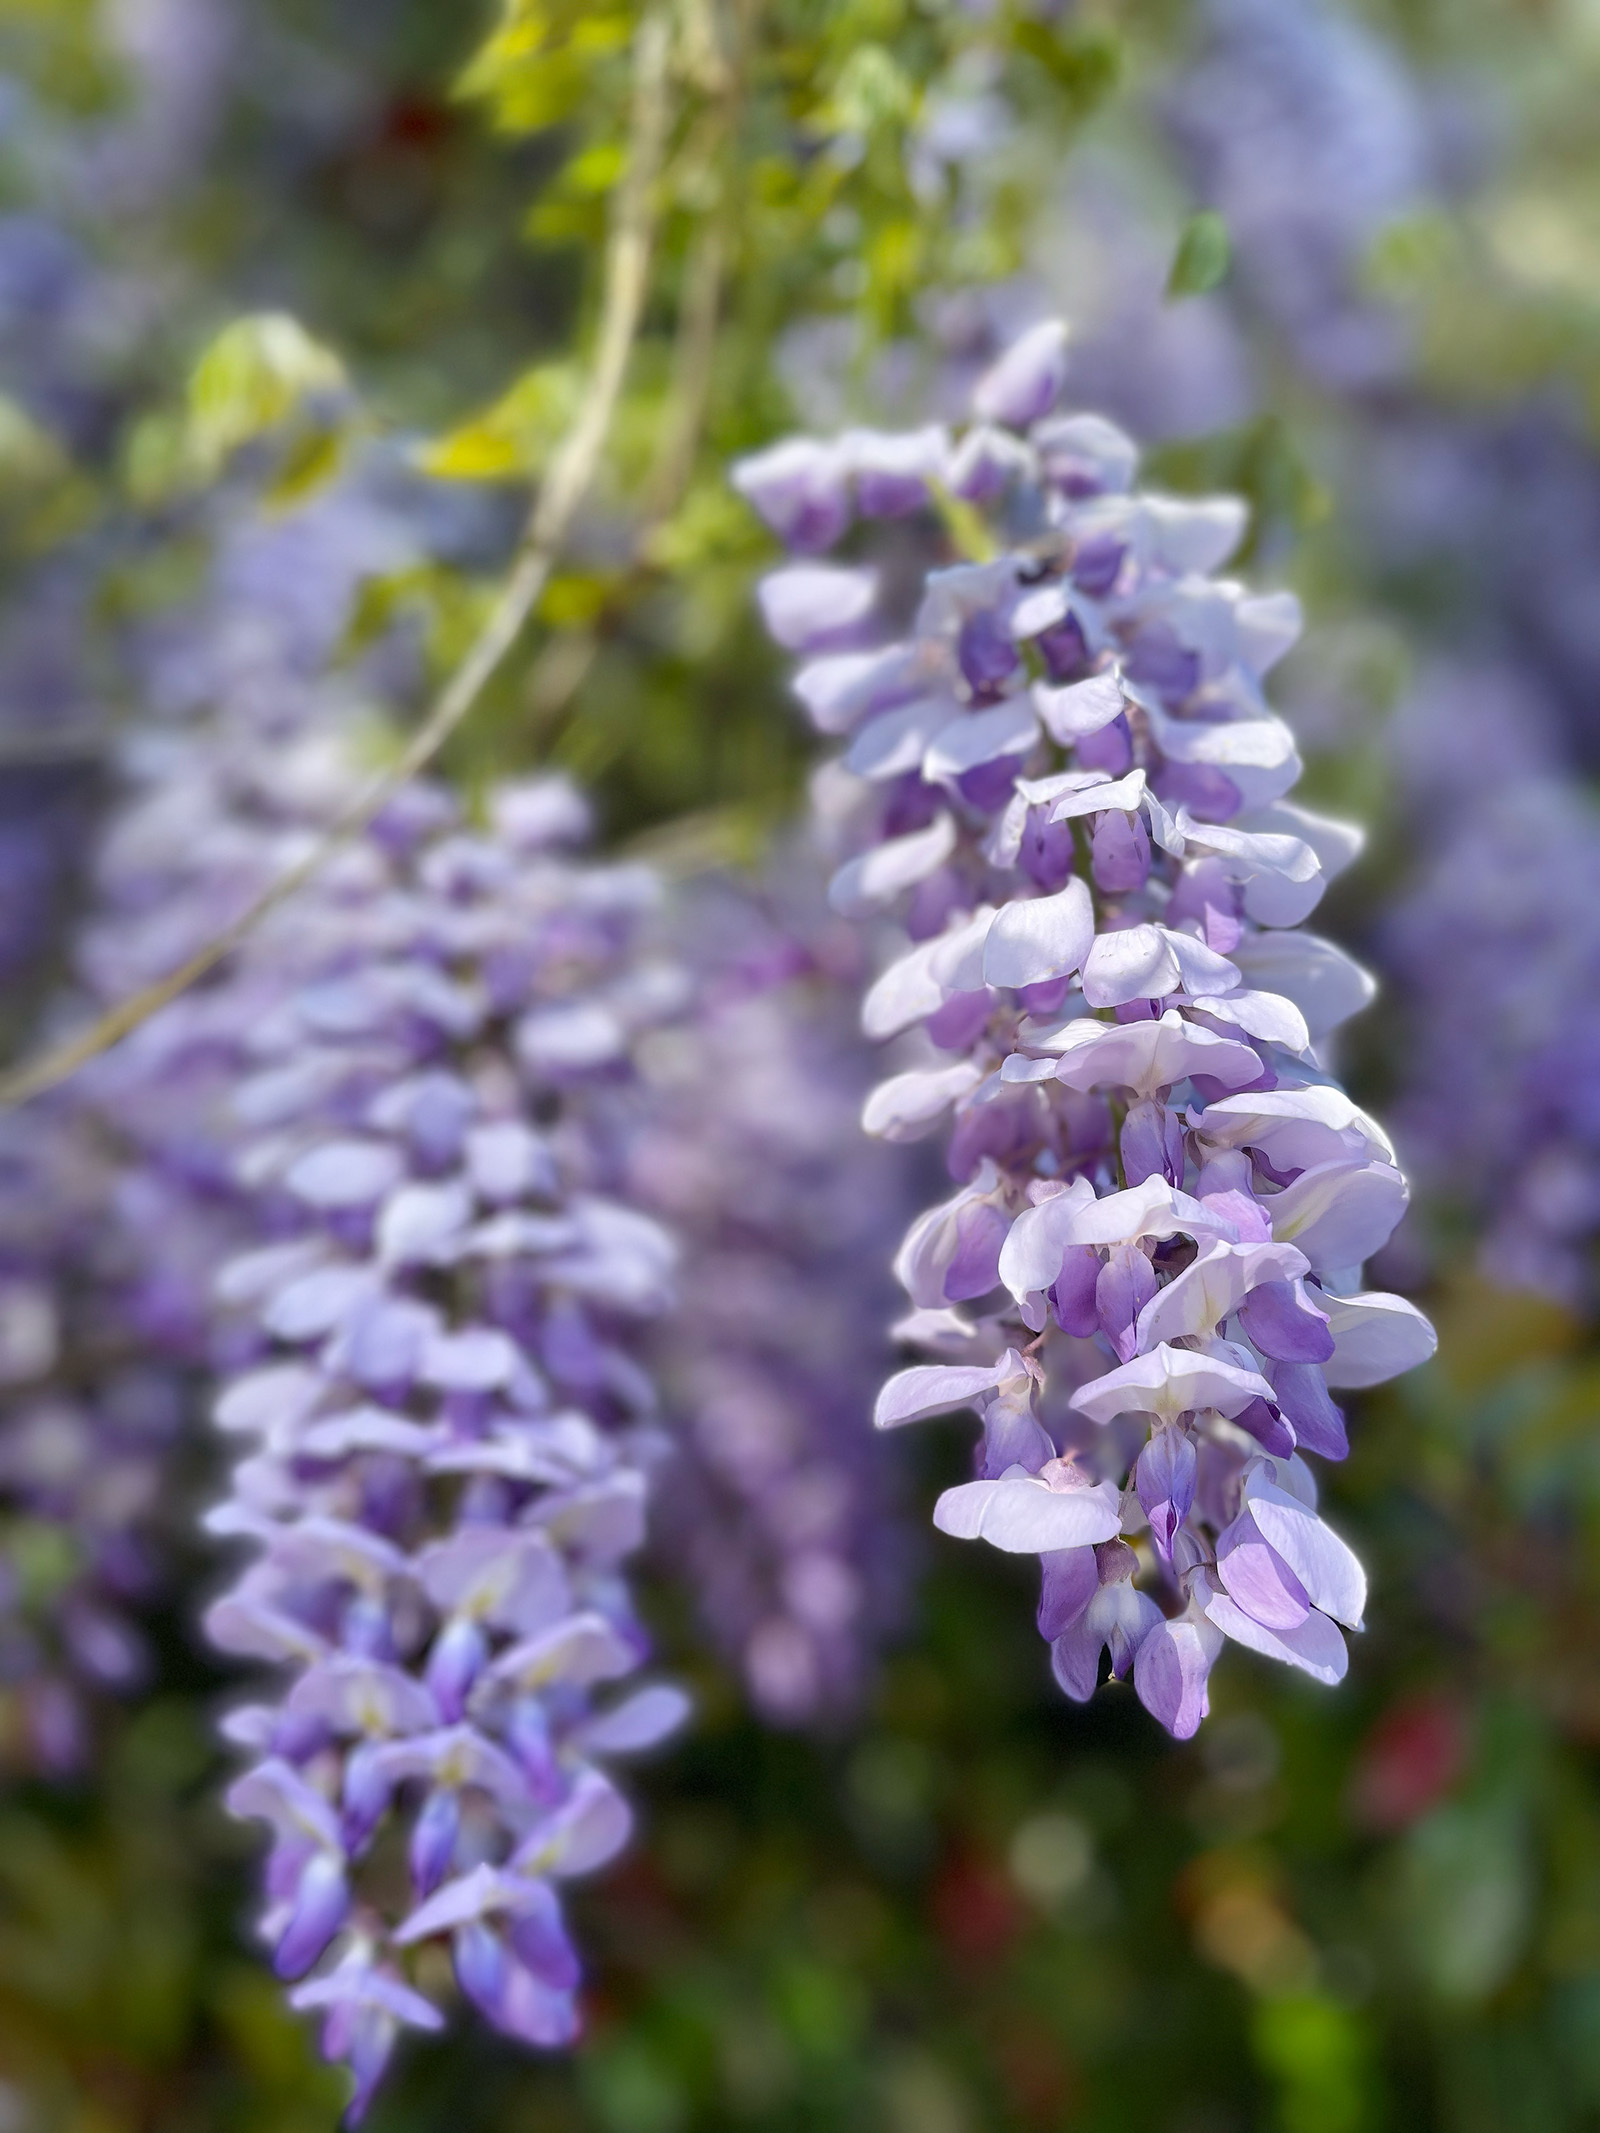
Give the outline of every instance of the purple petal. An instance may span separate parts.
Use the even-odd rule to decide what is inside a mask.
[[[1099,1590],[1099,1569],[1093,1545],[1042,1553],[1042,1586],[1037,1618],[1040,1635],[1049,1642],[1061,1637],[1081,1616]]]
[[[1169,1559],[1175,1534],[1187,1516],[1194,1498],[1198,1461],[1193,1440],[1181,1429],[1163,1428],[1153,1433],[1137,1460],[1134,1486],[1151,1525],[1152,1535],[1164,1559]]]
[[[311,1858],[300,1876],[289,1918],[275,1948],[273,1967],[281,1979],[299,1978],[318,1960],[348,1916],[351,1900],[342,1855],[320,1851]]]
[[[1275,1363],[1267,1369],[1279,1408],[1292,1426],[1299,1445],[1310,1452],[1335,1460],[1347,1458],[1349,1449],[1343,1413],[1330,1397],[1322,1370],[1310,1363]],[[1269,1443],[1264,1448],[1276,1452],[1280,1448]]]
[[[1279,1630],[1296,1629],[1305,1619],[1311,1608],[1304,1587],[1286,1562],[1263,1538],[1247,1510],[1219,1536],[1217,1544],[1217,1573],[1226,1591],[1239,1607],[1265,1627]]]
[[[1311,1364],[1326,1362],[1335,1350],[1327,1316],[1309,1300],[1302,1280],[1276,1280],[1259,1283],[1246,1295],[1238,1311],[1239,1321],[1252,1344],[1266,1357],[1281,1362]]]
[[[1021,335],[981,377],[972,394],[972,410],[979,421],[1000,424],[1017,429],[1026,428],[1048,413],[1060,394],[1066,371],[1067,326],[1060,320],[1045,320]]]
[[[1221,1632],[1200,1614],[1193,1611],[1175,1620],[1163,1621],[1145,1636],[1134,1662],[1135,1689],[1143,1705],[1176,1739],[1191,1739],[1208,1711],[1207,1680],[1223,1640]]]

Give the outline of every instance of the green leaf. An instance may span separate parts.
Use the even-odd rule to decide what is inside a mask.
[[[516,133],[539,131],[577,115],[592,101],[591,86],[596,70],[627,49],[634,32],[634,10],[627,5],[594,4],[594,0],[505,0],[500,24],[468,64],[457,84],[458,95],[486,100],[501,131]]]
[[[8,396],[0,395],[0,493],[8,495],[18,491],[35,490],[65,477],[70,470],[69,458],[54,438],[39,426],[20,404]]]
[[[1116,86],[1122,73],[1123,49],[1113,33],[1096,25],[1066,32],[1030,16],[1019,16],[1007,26],[1011,47],[1042,68],[1068,100],[1074,113],[1081,118],[1103,102]]]
[[[309,399],[341,393],[346,381],[342,362],[287,313],[265,313],[240,318],[220,333],[202,354],[189,380],[187,445],[194,461],[206,474],[213,473],[236,449],[282,424]]]
[[[917,104],[917,88],[885,47],[870,43],[858,47],[848,59],[816,122],[824,132],[870,138],[886,127],[905,125],[913,115]]]
[[[500,481],[525,479],[535,473],[571,420],[580,389],[579,375],[572,363],[550,363],[528,369],[489,409],[422,450],[421,466],[434,477],[448,480]]]
[[[1198,212],[1189,219],[1181,234],[1165,291],[1169,299],[1179,299],[1208,292],[1218,286],[1228,273],[1232,259],[1231,242],[1225,219],[1217,211],[1208,209]]]

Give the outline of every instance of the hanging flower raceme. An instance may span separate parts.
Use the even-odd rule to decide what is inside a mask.
[[[0,1765],[81,1771],[98,1718],[151,1680],[151,1655],[140,1618],[171,1583],[200,1489],[203,1384],[230,1335],[215,1323],[210,1292],[217,1262],[254,1233],[256,1209],[232,1171],[239,1129],[227,1106],[254,1028],[279,1000],[293,966],[273,955],[181,995],[133,1037],[0,1127]],[[219,556],[202,593],[150,626],[127,650],[143,713],[114,752],[115,794],[91,853],[89,907],[71,945],[75,980],[52,1005],[53,1020],[82,1019],[167,973],[298,856],[357,779],[362,676],[324,676],[360,576],[414,552],[415,525],[369,476],[271,522],[239,510],[238,496],[216,498]]]
[[[647,1656],[621,1567],[643,1535],[647,1473],[658,1449],[651,1386],[624,1345],[631,1328],[666,1305],[674,1252],[663,1231],[607,1191],[620,1141],[606,1117],[636,1035],[680,1004],[677,974],[639,962],[634,944],[657,891],[646,870],[582,866],[562,849],[587,828],[577,796],[556,780],[497,792],[487,833],[465,830],[441,790],[408,788],[364,842],[257,944],[295,973],[278,1007],[247,1034],[253,1067],[235,1101],[249,1131],[238,1156],[269,1240],[222,1271],[223,1302],[255,1331],[260,1355],[222,1391],[216,1421],[251,1446],[210,1529],[250,1544],[247,1567],[207,1617],[221,1648],[291,1670],[282,1700],[235,1711],[227,1730],[254,1758],[229,1805],[273,1828],[262,1929],[297,2007],[325,2011],[325,2051],[350,2063],[359,2118],[401,2026],[439,2027],[441,2012],[410,1973],[419,1948],[448,1947],[460,1989],[498,2029],[537,2047],[565,2044],[577,2030],[578,1960],[562,1918],[560,1884],[610,1858],[626,1840],[631,1817],[602,1763],[662,1738],[683,1716],[684,1698],[664,1685],[613,1693]]]
[[[803,660],[794,687],[819,730],[847,741],[817,793],[845,859],[830,885],[836,910],[910,936],[865,996],[864,1029],[901,1058],[864,1107],[868,1132],[907,1141],[945,1129],[954,1195],[913,1224],[896,1265],[914,1307],[901,1335],[941,1359],[893,1377],[877,1402],[881,1428],[971,1406],[983,1419],[976,1478],[941,1497],[934,1520],[947,1533],[1042,1557],[1041,1627],[1068,1695],[1092,1694],[1104,1654],[1172,1733],[1189,1736],[1206,1712],[1208,1673],[1226,1637],[1336,1682],[1366,1597],[1360,1564],[1319,1515],[1308,1454],[1340,1459],[1348,1447],[1336,1394],[1406,1370],[1432,1352],[1432,1329],[1403,1299],[1361,1290],[1360,1267],[1400,1220],[1407,1192],[1384,1134],[1336,1086],[1323,1049],[1333,1028],[1368,1001],[1372,983],[1338,948],[1298,929],[1359,836],[1286,800],[1301,768],[1290,729],[1264,703],[1261,678],[1298,634],[1297,603],[1214,575],[1242,537],[1244,506],[1138,492],[1133,444],[1102,418],[1053,413],[1064,375],[1065,328],[1048,322],[1025,334],[978,384],[966,433],[789,441],[735,469],[735,483],[798,556],[760,587],[770,632]],[[815,560],[857,521],[937,511],[975,559],[931,570],[912,605],[871,565]]]
[[[853,1128],[871,1068],[853,1024],[861,956],[854,930],[826,912],[814,855],[791,853],[756,889],[726,879],[700,883],[680,895],[672,930],[695,977],[695,1011],[651,1040],[641,1058],[645,1095],[629,1172],[633,1198],[663,1215],[683,1251],[677,1308],[661,1322],[655,1353],[675,1443],[662,1477],[660,1533],[670,1551],[665,1568],[696,1590],[703,1618],[765,1718],[784,1725],[835,1721],[859,1699],[883,1635],[901,1615],[911,1552],[885,1465],[860,1427],[888,1359],[889,1253],[914,1200],[906,1151],[858,1145]]]

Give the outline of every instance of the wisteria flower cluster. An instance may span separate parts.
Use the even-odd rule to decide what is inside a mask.
[[[635,1673],[648,1651],[620,1567],[643,1536],[647,1470],[657,1447],[653,1390],[625,1345],[629,1328],[668,1303],[674,1250],[658,1225],[609,1196],[603,1091],[625,1075],[631,1041],[682,1001],[676,973],[634,960],[635,938],[657,895],[645,869],[580,867],[562,849],[588,825],[572,789],[552,782],[498,790],[487,832],[466,829],[443,789],[411,787],[293,920],[300,979],[249,1035],[252,1066],[235,1099],[248,1131],[237,1158],[272,1240],[236,1257],[220,1276],[223,1299],[256,1329],[260,1354],[220,1395],[218,1425],[252,1444],[209,1527],[252,1544],[248,1566],[207,1618],[221,1648],[291,1669],[283,1700],[236,1710],[227,1731],[256,1758],[228,1799],[275,1830],[262,1928],[297,2006],[326,2010],[325,2051],[350,2062],[359,2117],[402,2025],[438,2028],[440,2010],[406,1973],[407,1956],[430,1941],[449,1946],[459,1987],[496,2027],[535,2046],[561,2045],[575,2034],[578,1961],[562,1917],[558,1883],[605,1861],[626,1841],[631,1817],[601,1760],[654,1743],[683,1717],[683,1695],[655,1685],[598,1706],[596,1692]]]
[[[876,1405],[880,1428],[971,1406],[984,1421],[975,1479],[942,1496],[934,1520],[947,1533],[1042,1557],[1041,1625],[1061,1687],[1080,1701],[1094,1692],[1103,1653],[1169,1731],[1186,1738],[1206,1715],[1208,1673],[1228,1637],[1332,1683],[1347,1669],[1344,1630],[1362,1626],[1366,1580],[1352,1552],[1320,1516],[1308,1454],[1341,1459],[1348,1446],[1335,1392],[1382,1381],[1432,1352],[1428,1323],[1402,1298],[1360,1289],[1360,1268],[1399,1222],[1407,1192],[1384,1133],[1341,1092],[1325,1061],[1328,1035],[1371,997],[1371,980],[1333,944],[1298,930],[1359,836],[1285,799],[1301,770],[1291,730],[1264,703],[1262,677],[1298,634],[1297,603],[1215,575],[1243,536],[1243,505],[1139,492],[1135,446],[1102,417],[1054,413],[1065,375],[1066,328],[1047,321],[1021,337],[976,385],[968,429],[788,440],[735,469],[735,483],[794,554],[759,589],[769,632],[803,661],[793,685],[816,727],[848,743],[818,788],[846,858],[830,884],[835,909],[879,926],[898,915],[908,940],[865,995],[866,1034],[901,1045],[904,1064],[867,1099],[867,1131],[910,1140],[944,1128],[955,1194],[912,1225],[896,1264],[913,1306],[902,1336],[941,1358],[892,1377]],[[863,521],[937,516],[966,554],[906,591],[903,541],[888,566],[817,560]]]

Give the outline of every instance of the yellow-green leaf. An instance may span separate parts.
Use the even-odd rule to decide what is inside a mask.
[[[345,384],[345,371],[337,355],[316,340],[292,317],[283,313],[263,313],[239,319],[217,336],[201,356],[190,378],[188,443],[201,469],[213,472],[234,450],[282,423],[309,398],[337,393]]]
[[[579,380],[571,363],[555,363],[530,368],[495,405],[423,450],[420,461],[427,472],[442,479],[489,481],[522,479],[534,474],[570,421],[579,393]]]

